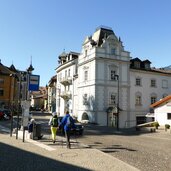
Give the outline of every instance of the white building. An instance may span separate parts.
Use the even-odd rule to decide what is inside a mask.
[[[152,104],[151,107],[154,108],[154,115],[155,121],[157,121],[158,122],[160,126],[165,126],[163,125],[167,124],[171,125],[171,95],[167,96],[164,98]]]
[[[131,127],[137,124],[145,121],[145,116],[149,111],[150,104],[171,93],[171,72],[163,70],[152,69],[148,60],[142,61],[139,58],[131,59],[129,52],[124,50],[121,39],[117,38],[111,28],[98,27],[92,36],[86,38],[82,45],[82,49],[80,55],[79,53],[71,52],[67,54],[64,52],[59,57],[59,65],[56,70],[57,74],[57,96],[56,111],[62,115],[66,109],[69,109],[71,114],[77,117],[79,121],[87,119],[91,122],[100,124],[101,125],[106,125],[113,126],[118,128]]]

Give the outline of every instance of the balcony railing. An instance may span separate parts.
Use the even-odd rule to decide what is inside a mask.
[[[60,95],[60,97],[62,97],[64,99],[71,99],[72,96],[71,91],[62,91]]]
[[[60,83],[64,85],[68,85],[72,84],[72,77],[63,77],[62,79],[61,77]]]

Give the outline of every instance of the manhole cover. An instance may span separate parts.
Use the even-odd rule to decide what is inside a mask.
[[[78,154],[73,152],[67,152],[65,153],[58,154],[62,157],[74,157],[78,156]]]

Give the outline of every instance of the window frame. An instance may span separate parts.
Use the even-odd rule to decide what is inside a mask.
[[[157,84],[156,79],[151,79],[150,82],[151,87],[157,87],[156,84]]]
[[[135,80],[135,85],[138,86],[142,86],[141,82],[142,83],[140,76],[139,78],[138,76]],[[138,83],[139,83],[139,84],[138,85]]]
[[[88,81],[88,70],[84,70],[84,81]]]
[[[167,120],[171,120],[171,113],[167,113]],[[169,117],[169,115],[170,115],[170,116]]]

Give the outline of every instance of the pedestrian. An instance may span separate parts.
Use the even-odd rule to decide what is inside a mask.
[[[49,125],[51,126],[51,130],[52,140],[54,144],[56,141],[56,136],[58,124],[58,119],[57,114],[58,113],[54,112],[53,111],[52,116],[49,121]]]
[[[74,119],[70,116],[69,111],[66,111],[66,114],[63,118],[60,124],[59,123],[59,128],[62,128],[63,126],[64,130],[66,139],[66,142],[67,148],[71,148],[70,141],[70,134],[71,128],[75,128]]]
[[[34,128],[35,124],[36,124],[34,119],[31,119],[29,123],[28,124],[28,128],[29,138],[33,139],[34,138],[33,135],[34,137],[33,132]]]

